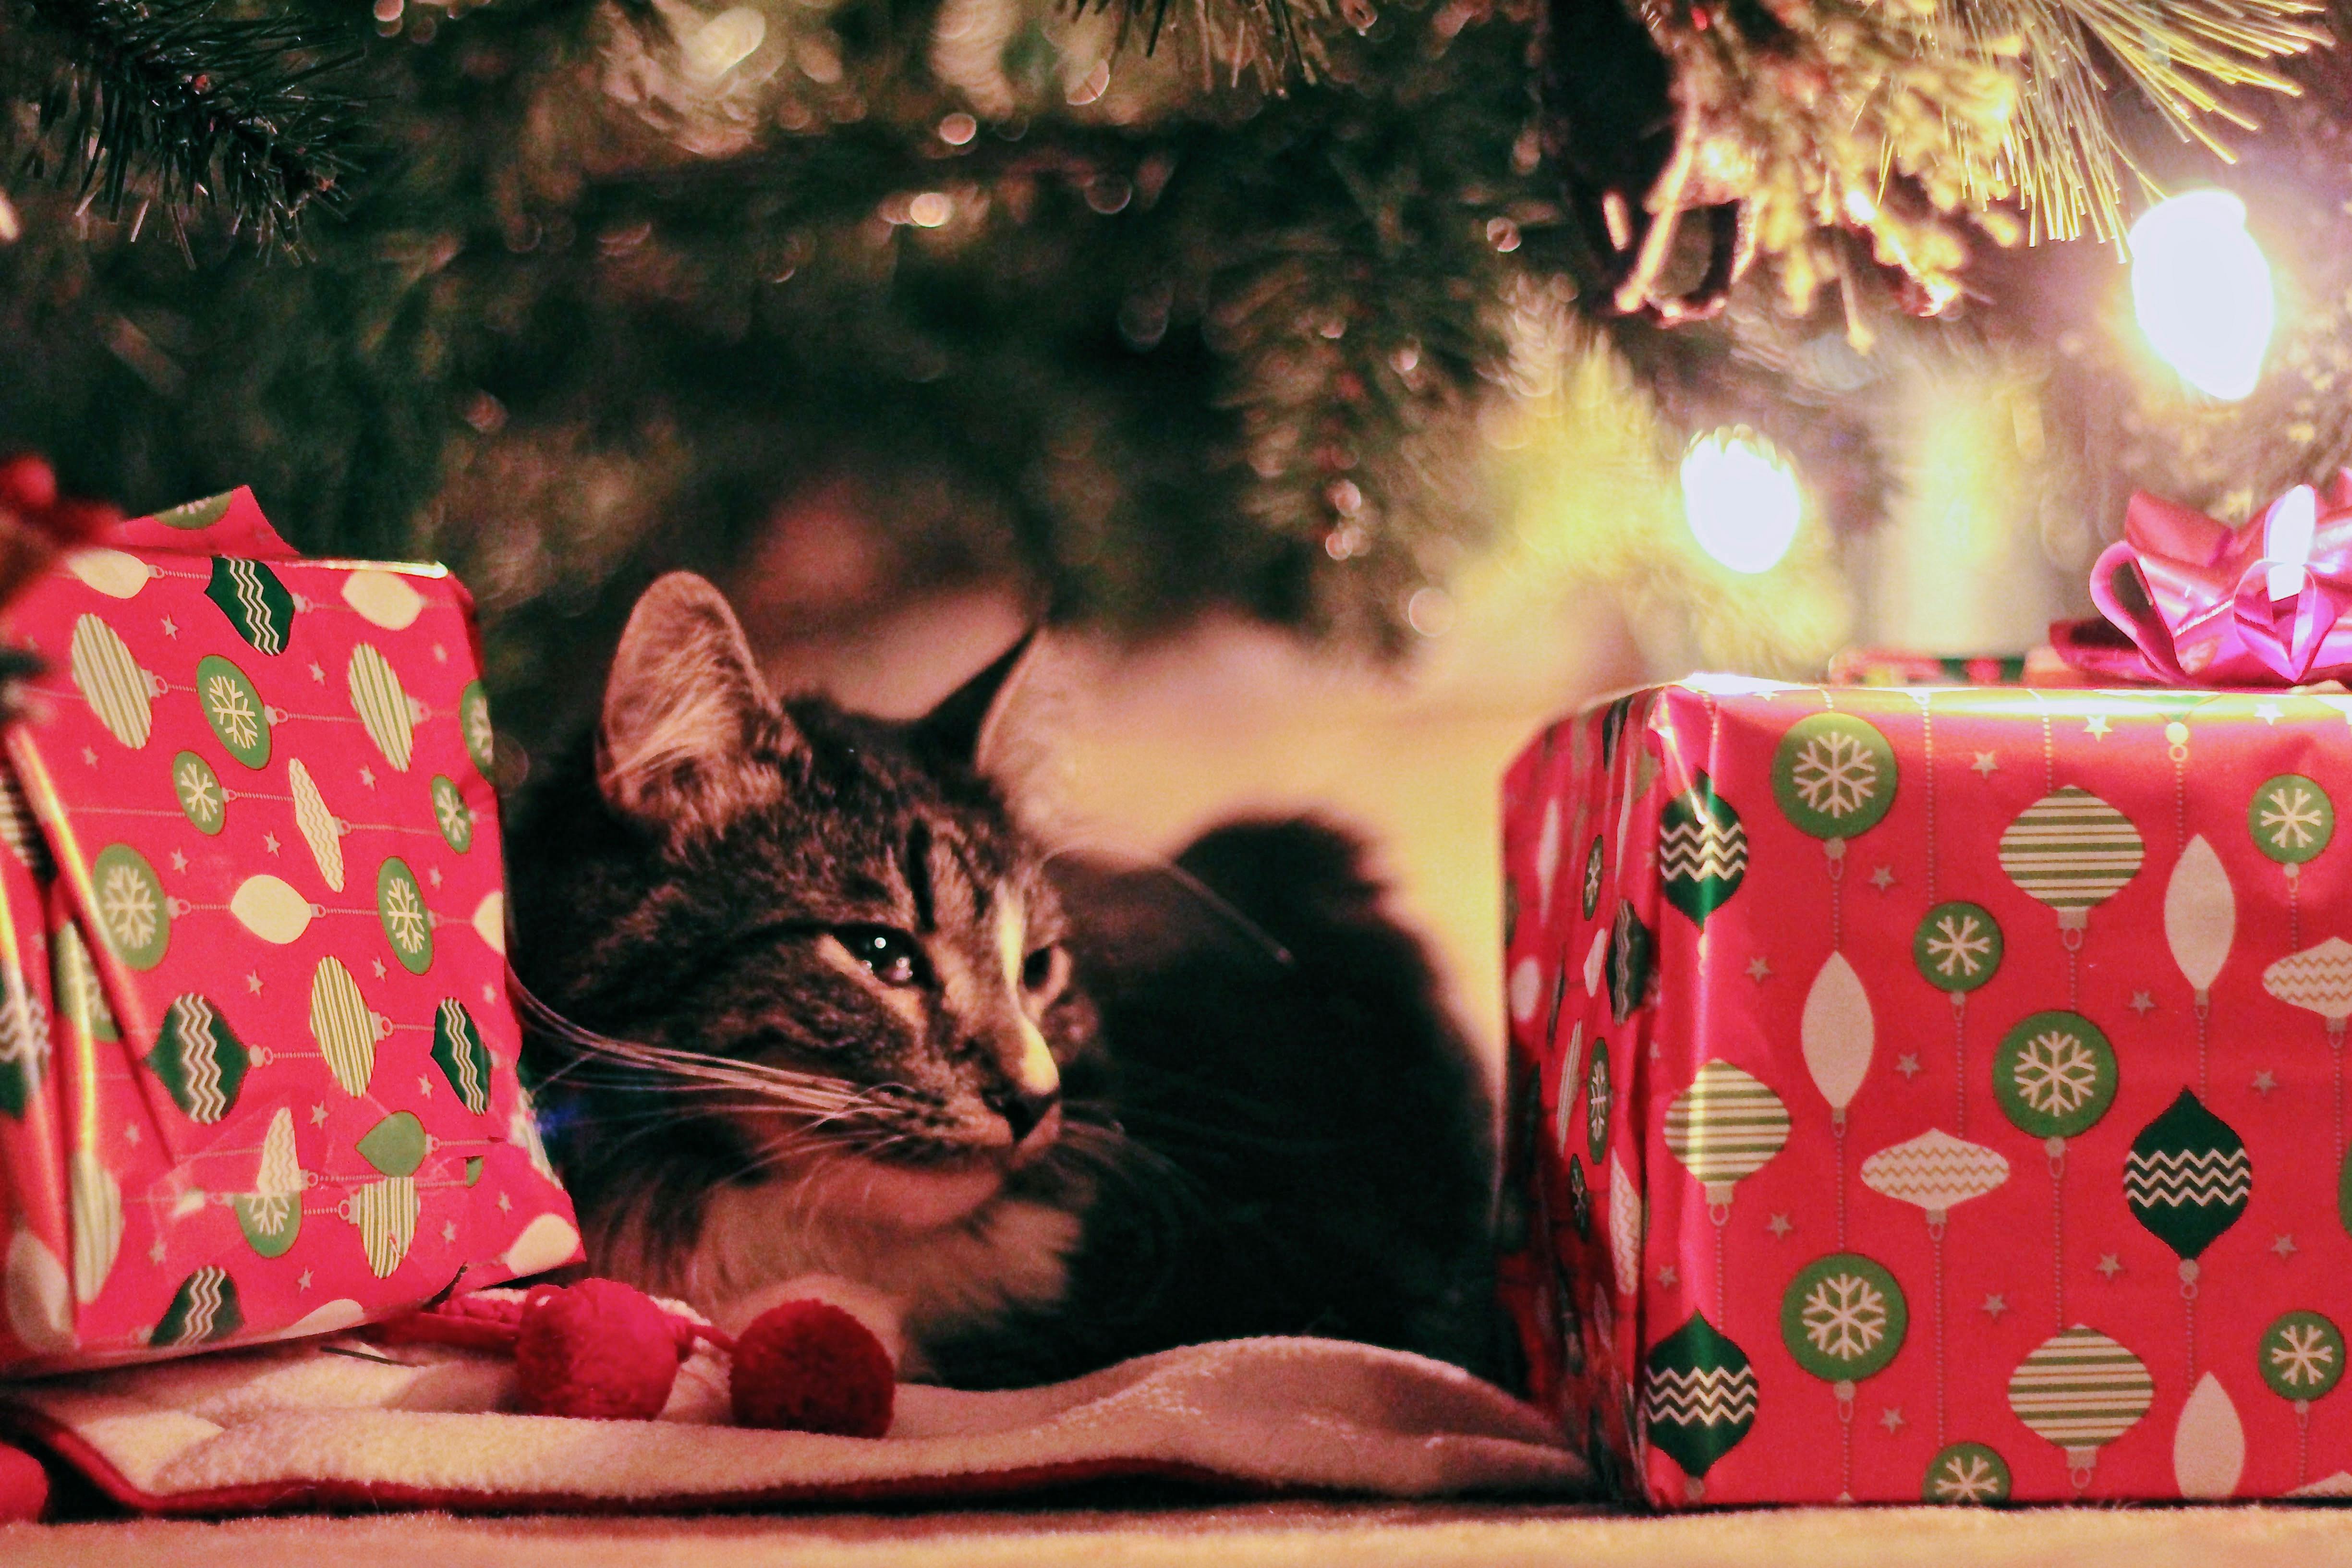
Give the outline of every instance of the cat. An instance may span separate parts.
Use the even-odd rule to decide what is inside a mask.
[[[597,731],[518,812],[509,844],[526,1050],[547,1144],[577,1204],[592,1269],[691,1303],[725,1328],[792,1294],[826,1295],[881,1321],[905,1376],[969,1386],[1034,1384],[1180,1344],[1251,1334],[1318,1332],[1417,1351],[1486,1372],[1501,1351],[1491,1296],[1489,1113],[1480,1077],[1419,941],[1387,918],[1357,841],[1314,820],[1237,822],[1212,831],[1160,869],[1050,852],[1027,831],[988,765],[1004,748],[1027,645],[999,659],[913,722],[852,714],[821,696],[772,697],[722,595],[700,577],[672,573],[638,600],[616,650]]]

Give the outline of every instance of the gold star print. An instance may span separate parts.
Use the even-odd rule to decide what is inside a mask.
[[[2108,1253],[2103,1255],[2095,1266],[2095,1269],[2110,1281],[2124,1268],[2116,1253]]]
[[[1895,1069],[1908,1080],[1924,1070],[1916,1054],[1905,1054],[1898,1057]]]
[[[483,998],[486,1005],[494,1005],[497,1000],[497,994],[494,987],[486,982],[482,988]]]
[[[312,1288],[313,1276],[312,1271],[306,1269],[298,1276],[298,1289],[301,1290],[307,1290]]]
[[[2261,702],[2256,705],[2253,710],[2255,717],[2263,721],[2267,724],[2274,725],[2283,715],[2283,711],[2277,704],[2270,702]]]
[[[257,972],[249,972],[244,978],[250,994],[258,994],[263,988],[263,982]]]
[[[1999,1292],[1987,1295],[1981,1310],[1997,1321],[2009,1308],[2004,1296]]]
[[[87,765],[96,766],[98,763],[98,757],[95,749],[86,746],[82,749],[81,755]]]
[[[385,978],[387,973],[385,963],[380,959],[374,959],[371,961],[374,977],[380,980]]]
[[[167,616],[162,619],[162,628],[167,638],[176,639],[179,629],[172,618]]]
[[[1678,1278],[1678,1270],[1674,1265],[1664,1265],[1658,1268],[1656,1278],[1660,1287],[1671,1287],[1677,1283]]]
[[[1767,1227],[1777,1239],[1783,1239],[1795,1228],[1786,1213],[1772,1213],[1768,1220]]]
[[[188,863],[185,856],[182,851],[174,850],[170,857],[175,872],[184,872],[187,868]]]
[[[372,789],[376,788],[376,782],[375,777],[371,768],[364,766],[360,770],[360,778],[365,787]]]
[[[1899,1407],[1889,1406],[1885,1410],[1880,1419],[1890,1435],[1896,1433],[1906,1422]]]
[[[323,684],[326,679],[325,672],[320,664],[314,661],[308,666],[309,673],[315,682]]]
[[[1878,866],[1868,879],[1875,888],[1883,893],[1895,885],[1897,879],[1892,867],[1887,865]]]
[[[2137,1014],[2144,1019],[2147,1013],[2155,1009],[2158,1005],[2149,992],[2144,990],[2135,992],[2128,1005]]]
[[[445,1242],[453,1243],[457,1239],[457,1228],[453,1220],[445,1224],[442,1230],[442,1236]]]
[[[428,879],[435,888],[438,889],[443,884],[443,875],[437,867],[429,867],[428,871]]]
[[[127,1123],[122,1134],[126,1142],[134,1147],[140,1143],[142,1136],[140,1129],[136,1123]]]
[[[430,649],[432,656],[436,662],[446,662],[448,655],[444,645],[436,643],[432,645]]]
[[[312,1126],[323,1126],[329,1119],[329,1108],[324,1102],[314,1104],[310,1113]]]
[[[149,1257],[152,1262],[160,1265],[164,1261],[167,1255],[164,1242],[159,1237],[149,1249]]]
[[[2274,1074],[2266,1069],[2257,1073],[2252,1082],[2252,1086],[2255,1092],[2266,1096],[2276,1089],[2277,1083]]]
[[[2280,1234],[2274,1240],[2270,1248],[2284,1260],[2300,1249],[2290,1234]]]
[[[432,1098],[433,1089],[432,1082],[428,1075],[420,1074],[418,1081],[421,1096],[428,1100]]]
[[[1760,982],[1769,977],[1772,973],[1769,961],[1764,957],[1759,955],[1749,963],[1746,969],[1750,980]]]
[[[2084,722],[2084,732],[2096,739],[2104,740],[2110,731],[2110,725],[2107,717],[2103,714],[2095,714]]]
[[[264,837],[264,846],[267,852],[274,856],[280,852],[281,846],[280,842],[274,834],[266,832]]]
[[[502,1190],[497,1196],[497,1205],[502,1213],[510,1213],[512,1206],[510,1197]]]
[[[1970,765],[1971,769],[1983,776],[1990,776],[1999,766],[1996,752],[1988,751],[1974,752],[1974,760]]]

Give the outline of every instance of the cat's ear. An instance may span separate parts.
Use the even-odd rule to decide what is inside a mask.
[[[1045,647],[1042,629],[1034,627],[1013,646],[935,706],[916,725],[919,741],[938,753],[986,773],[1002,750],[1007,715]]]
[[[661,577],[641,595],[623,633],[605,690],[598,750],[598,782],[612,808],[665,832],[675,843],[718,830],[746,812],[778,804],[784,789],[778,763],[796,742],[789,721],[761,679],[739,622],[719,590],[699,575],[678,571]]]

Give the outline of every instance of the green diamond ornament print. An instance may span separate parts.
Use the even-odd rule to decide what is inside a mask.
[[[175,800],[190,825],[207,837],[217,836],[226,825],[226,794],[215,770],[201,755],[184,750],[173,758],[172,776]]]
[[[1998,972],[2003,951],[2003,939],[1998,923],[1988,910],[1974,903],[1952,900],[1929,909],[1914,933],[1913,952],[1916,968],[1929,984],[1948,993],[1963,994],[1974,991],[1991,980]]]
[[[2332,803],[2325,790],[2312,778],[2289,773],[2271,778],[2257,788],[2248,806],[2248,829],[2259,852],[2281,865],[2298,866],[2317,857],[2332,840],[2334,819]]]
[[[1582,912],[1587,919],[1591,918],[1596,911],[1603,892],[1605,860],[1602,837],[1596,835],[1591,840],[1586,856],[1581,888]]]
[[[217,1123],[235,1106],[250,1064],[250,1056],[211,1001],[194,993],[176,997],[167,1008],[156,1044],[145,1059],[183,1111],[197,1123]]]
[[[339,1087],[353,1098],[366,1093],[373,1072],[375,1046],[380,1037],[378,1020],[367,1005],[350,970],[331,956],[321,959],[314,971],[309,1019],[311,1035]]]
[[[1775,799],[1788,820],[1805,834],[1819,839],[1845,839],[1863,833],[1883,819],[1894,803],[1898,780],[1894,749],[1875,727],[1856,716],[1825,711],[1800,720],[1783,737],[1774,755],[1772,775]]]
[[[292,595],[268,566],[258,561],[231,557],[215,557],[205,596],[219,607],[240,637],[262,655],[276,656],[285,651],[296,609]]]
[[[120,636],[98,616],[86,613],[79,618],[70,637],[69,662],[74,683],[109,733],[122,745],[135,751],[143,747],[151,734],[152,721],[150,681]]]
[[[92,865],[91,880],[100,933],[110,950],[132,970],[149,971],[161,962],[168,946],[171,917],[167,900],[155,870],[138,851],[124,844],[114,844],[101,850]]]
[[[372,1167],[386,1176],[411,1176],[419,1168],[429,1151],[431,1141],[420,1120],[412,1112],[402,1110],[385,1117],[357,1142],[357,1151]]]
[[[456,784],[445,775],[436,775],[432,780],[430,789],[436,821],[445,840],[454,851],[462,854],[470,851],[474,835],[474,816]]]
[[[467,1009],[455,999],[444,999],[437,1007],[432,1058],[468,1111],[478,1116],[488,1113],[492,1063]]]
[[[2276,1395],[2304,1404],[2326,1396],[2340,1383],[2345,1370],[2347,1347],[2343,1333],[2334,1321],[2317,1311],[2300,1310],[2288,1311],[2273,1321],[2263,1335],[2257,1351],[2258,1370],[2266,1384]]]
[[[2026,1134],[2043,1139],[2078,1137],[2100,1121],[2113,1101],[2117,1085],[2116,1060],[2105,1036],[2091,1021],[2074,1012],[2053,1010],[2030,1015],[2008,1031],[1996,1054],[1992,1084],[1997,1100],[2008,1120]]]
[[[216,739],[235,760],[249,768],[259,770],[268,764],[271,752],[271,719],[255,686],[236,665],[219,656],[207,656],[197,663],[195,685],[204,715]]]
[[[1646,924],[1635,914],[1630,902],[1620,900],[1612,927],[1606,973],[1612,1018],[1621,1025],[1649,1000],[1654,973],[1655,940]]]
[[[2014,819],[2000,839],[1998,861],[2019,889],[2055,911],[2061,930],[2082,930],[2090,909],[2106,900],[2131,880],[2145,861],[2145,842],[2128,817],[2106,802],[2076,786],[2067,785],[2042,798]]]
[[[1644,1403],[1651,1442],[1675,1460],[1694,1481],[1699,1480],[1754,1427],[1759,1402],[1759,1382],[1748,1354],[1699,1314],[1654,1346],[1645,1366]]]
[[[1587,1151],[1597,1165],[1607,1154],[1612,1100],[1612,1075],[1607,1040],[1596,1037],[1585,1078]]]
[[[121,1036],[105,998],[100,978],[78,925],[69,921],[51,933],[52,983],[61,1020],[100,1043],[117,1043]]]
[[[469,758],[481,777],[488,783],[491,780],[494,757],[494,731],[488,700],[482,682],[478,679],[466,684],[459,696],[458,714],[463,741]]]
[[[386,859],[380,868],[377,894],[379,917],[386,938],[398,962],[412,973],[423,973],[431,966],[433,949],[432,919],[425,905],[419,885],[404,862],[396,857]]]
[[[226,1270],[217,1266],[207,1266],[194,1272],[182,1283],[149,1340],[154,1348],[182,1347],[217,1342],[234,1335],[245,1325],[236,1284]]]
[[[1922,1486],[1922,1501],[1933,1504],[1991,1506],[2008,1501],[2012,1481],[2009,1467],[1998,1452],[1982,1443],[1963,1441],[1942,1448],[1931,1460]]]
[[[1797,1274],[1784,1294],[1780,1322],[1784,1342],[1795,1362],[1806,1372],[1831,1384],[1851,1384],[1872,1377],[1890,1364],[1904,1343],[1908,1321],[1906,1300],[1892,1274],[1875,1261],[1857,1254],[1843,1253],[1818,1258]]]
[[[153,514],[154,521],[177,530],[194,531],[213,526],[224,517],[235,499],[232,491],[188,502]]]
[[[2209,1110],[2194,1093],[2185,1088],[2165,1111],[2147,1124],[2135,1140],[2125,1165],[2124,1184],[2126,1204],[2136,1219],[2184,1260],[2193,1260],[2242,1217],[2251,1196],[2252,1170],[2250,1152],[2237,1132]]]
[[[1700,772],[1690,788],[1669,800],[1662,810],[1657,851],[1662,894],[1667,901],[1703,930],[1707,918],[1738,892],[1747,872],[1748,851],[1747,832],[1732,805],[1717,795],[1711,778]]]

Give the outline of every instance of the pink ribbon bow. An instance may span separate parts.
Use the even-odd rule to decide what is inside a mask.
[[[2352,603],[2352,470],[2345,470],[2320,490],[2298,485],[2235,531],[2197,511],[2145,493],[2135,494],[2127,510],[2124,539],[2105,550],[2094,568],[2090,584],[2093,601],[2121,637],[2099,621],[2061,623],[2052,626],[2053,644],[2067,663],[2092,675],[2175,685],[2280,686],[2352,677],[2352,626],[2341,619]]]

